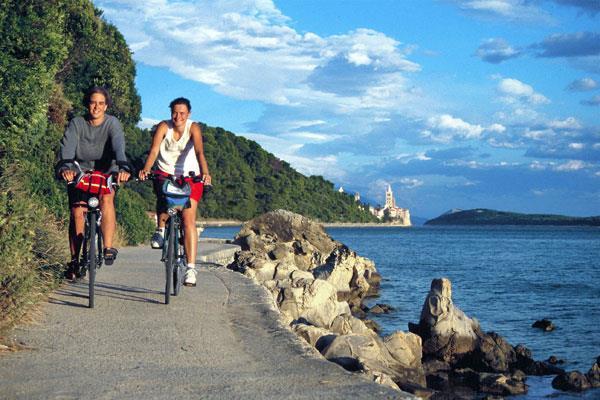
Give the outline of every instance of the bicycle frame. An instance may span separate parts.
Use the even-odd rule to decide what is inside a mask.
[[[85,222],[84,238],[81,246],[81,254],[79,264],[83,269],[89,273],[88,278],[88,288],[89,292],[88,297],[89,301],[88,308],[94,308],[95,284],[96,269],[98,269],[102,266],[104,258],[101,250],[103,241],[102,232],[99,228],[101,223],[102,215],[98,205],[93,206],[94,202],[93,199],[96,199],[96,203],[100,203],[97,198],[91,198],[88,202]]]
[[[182,225],[182,208],[186,207],[174,206],[166,210],[169,216],[166,222],[164,240],[161,261],[165,263],[166,280],[165,291],[165,304],[169,304],[172,286],[174,296],[178,295],[181,288],[187,261],[184,245],[181,240],[184,236]],[[152,171],[146,175],[146,179],[158,179],[163,178],[168,179],[172,182],[176,182],[179,179],[183,179],[183,176],[178,177],[173,175],[166,176],[155,171]],[[195,176],[191,171],[188,176],[197,182],[203,182],[200,178]],[[204,189],[209,189],[206,185]]]
[[[183,234],[181,227],[181,214],[179,210],[171,208],[168,211],[169,217],[166,223],[165,235],[165,239],[162,251],[162,256],[161,260],[165,263],[166,282],[165,291],[165,304],[169,304],[172,286],[174,296],[178,295],[181,289],[186,262],[186,256],[185,249],[181,241]]]

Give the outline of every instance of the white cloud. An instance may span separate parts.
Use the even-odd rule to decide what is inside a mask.
[[[339,135],[335,135],[305,131],[294,131],[296,132],[286,133],[279,136],[283,138],[298,139],[305,143],[323,143],[335,140],[342,137]]]
[[[567,146],[571,149],[576,150],[582,150],[585,146],[585,144],[583,143],[571,143]]]
[[[564,120],[552,120],[547,123],[547,126],[550,128],[560,130],[577,130],[582,128],[582,126],[576,118],[572,117],[569,117]]]
[[[525,22],[533,21],[546,22],[553,22],[548,13],[538,7],[532,2],[528,0],[453,0],[460,5],[461,9],[486,17],[493,17],[502,20],[511,20]]]
[[[581,101],[581,104],[591,106],[599,106],[600,104],[600,95],[595,95],[590,99]]]
[[[498,38],[486,39],[479,47],[475,53],[475,55],[479,57],[483,60],[492,63],[497,64],[509,59],[517,57],[522,53],[508,44],[504,39]]]
[[[138,122],[137,126],[141,129],[149,129],[160,122],[161,122],[161,120],[150,118],[142,117],[140,121]]]
[[[533,162],[529,164],[529,168],[533,170],[544,170],[548,167],[547,166],[538,161],[533,161]]]
[[[219,93],[243,100],[258,100],[269,104],[292,105],[319,103],[322,107],[337,112],[351,112],[364,108],[364,100],[370,98],[368,90],[375,90],[394,79],[402,81],[403,73],[420,71],[420,66],[406,58],[412,48],[402,48],[401,43],[381,33],[368,29],[359,29],[340,35],[322,37],[310,32],[301,34],[288,25],[289,19],[280,12],[272,1],[231,0],[226,2],[200,1],[176,4],[166,0],[157,0],[150,2],[99,0],[96,5],[103,8],[106,16],[119,27],[134,50],[134,59],[149,65],[167,68],[183,77],[210,85]],[[350,72],[354,69],[368,75],[368,85],[362,88],[362,94],[342,95],[336,89],[347,88],[348,81],[337,81],[338,88],[326,87],[309,80],[312,74],[329,66],[338,59],[346,60]],[[406,89],[396,86],[387,94],[377,93],[380,98],[377,107],[398,107],[398,101],[407,101],[406,96],[398,96],[397,91]]]
[[[496,133],[503,133],[506,131],[506,127],[501,124],[495,123],[493,124],[492,124],[486,128],[486,131]]]
[[[412,161],[428,161],[432,159],[426,155],[425,152],[419,152],[415,154],[410,154],[406,153],[404,154],[398,154],[393,158],[403,164],[406,164]]]
[[[559,171],[575,171],[580,170],[588,166],[587,163],[584,162],[580,160],[571,160],[567,162],[554,167],[554,170]]]
[[[503,99],[508,103],[515,103],[519,101],[525,101],[534,105],[551,103],[549,102],[551,101],[541,94],[536,92],[533,87],[516,79],[510,78],[505,78],[500,81],[498,85],[498,90],[504,97]]]
[[[589,91],[598,88],[598,82],[592,78],[588,77],[583,78],[579,79],[572,82],[568,85],[567,90],[574,91]]]
[[[430,139],[435,142],[448,143],[455,139],[476,139],[480,138],[484,128],[480,125],[471,124],[459,118],[454,117],[448,114],[440,115],[428,118],[427,123],[428,129],[421,131],[421,137]]]
[[[424,181],[418,179],[412,178],[403,178],[399,181],[403,184],[404,187],[408,189],[412,189],[423,185]]]

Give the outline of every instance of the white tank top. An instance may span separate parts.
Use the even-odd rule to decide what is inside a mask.
[[[194,149],[194,145],[191,134],[191,126],[193,121],[187,119],[183,135],[176,141],[173,136],[174,132],[172,121],[166,121],[168,128],[165,136],[160,145],[159,154],[157,160],[157,165],[160,170],[172,175],[188,175],[191,170],[197,175],[201,174],[197,158]]]

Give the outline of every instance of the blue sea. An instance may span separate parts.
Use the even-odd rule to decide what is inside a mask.
[[[385,303],[395,307],[394,313],[374,317],[385,335],[397,330],[408,331],[408,322],[417,322],[432,279],[447,276],[453,283],[453,302],[469,316],[478,319],[484,331],[496,331],[514,345],[521,343],[531,349],[536,360],[545,360],[552,355],[564,360],[563,369],[587,372],[600,354],[600,227],[546,227],[488,226],[484,227],[420,227],[326,228],[327,232],[335,239],[347,245],[361,255],[373,260],[383,279],[379,298],[371,299],[371,303]],[[551,377],[529,377],[530,393],[517,399],[600,399],[600,388],[579,394],[569,394],[551,389]],[[239,228],[207,228],[202,236],[232,238]],[[531,327],[533,322],[544,317],[550,319],[558,327],[553,332],[545,332]]]

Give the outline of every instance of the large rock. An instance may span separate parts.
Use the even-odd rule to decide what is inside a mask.
[[[537,328],[547,332],[553,331],[556,328],[554,324],[549,320],[545,318],[544,319],[535,321],[532,325],[533,328]]]
[[[559,390],[568,391],[583,391],[589,389],[591,385],[586,376],[578,371],[573,371],[561,374],[555,377],[552,382],[552,387]]]
[[[532,353],[528,348],[521,344],[514,347],[517,362],[511,365],[511,369],[517,369],[522,371],[528,375],[534,375],[538,376],[547,375],[557,375],[565,372],[563,369],[552,364],[548,361],[537,361],[532,358]]]
[[[475,347],[472,351],[459,362],[460,366],[466,367],[483,372],[509,372],[517,360],[517,356],[513,347],[501,336],[494,332],[483,335],[480,335]]]
[[[523,377],[519,375],[513,375],[494,373],[478,372],[471,369],[458,369],[450,373],[450,379],[453,386],[466,386],[480,393],[504,396],[518,395],[527,393],[528,387],[523,380]]]
[[[341,314],[336,317],[332,322],[330,329],[333,333],[340,335],[344,335],[352,333],[357,333],[362,334],[373,335],[376,333],[368,328],[363,321],[351,315],[347,314]]]
[[[288,324],[295,320],[302,319],[315,326],[328,329],[336,317],[342,314],[350,314],[350,310],[348,304],[337,300],[337,293],[334,287],[324,280],[316,279],[311,281],[302,279],[295,280],[288,286],[281,288],[277,301],[281,313],[285,322]]]
[[[454,361],[460,358],[465,354],[475,349],[478,342],[479,325],[477,321],[469,318],[457,307],[453,304],[451,282],[446,278],[432,280],[430,291],[424,303],[421,313],[419,325],[409,324],[410,331],[419,335],[423,340],[423,355],[446,361]]]
[[[325,263],[313,269],[312,272],[316,278],[325,280],[331,283],[337,290],[341,299],[351,302],[358,300],[359,302],[366,297],[370,289],[370,285],[367,278],[375,271],[374,263],[366,258],[357,255],[347,247],[343,245],[334,250],[327,259]]]
[[[328,330],[323,328],[316,327],[312,325],[300,322],[298,322],[291,325],[292,331],[302,338],[307,342],[314,347],[318,349],[319,342],[323,343],[324,340],[327,341],[327,345],[337,336]]]
[[[380,338],[374,335],[354,334],[350,334],[337,337],[321,352],[327,359],[338,364],[351,371],[362,370],[378,371],[390,376],[401,388],[407,384],[413,384],[424,387],[426,386],[425,376],[420,364],[420,359],[417,363],[411,354],[410,358],[404,359],[401,352],[397,351],[394,355],[390,352],[387,344]],[[390,344],[391,348],[399,347],[398,343]],[[392,339],[398,341],[402,339]]]
[[[590,383],[591,386],[595,388],[599,388],[600,386],[600,358],[599,356],[594,364],[590,369],[586,375],[587,378]]]
[[[384,343],[388,351],[394,360],[405,367],[412,368],[422,368],[421,360],[422,358],[422,342],[419,336],[412,333],[397,331],[392,334],[384,338]]]
[[[242,250],[236,254],[235,260],[229,267],[261,282],[273,279],[287,279],[297,270],[310,273],[316,278],[329,282],[336,290],[339,300],[347,301],[353,308],[359,305],[366,296],[373,295],[379,284],[380,278],[372,261],[358,255],[346,246],[332,239],[324,230],[322,226],[300,215],[283,210],[276,210],[262,215],[246,223],[236,237],[235,243],[241,246]]]

